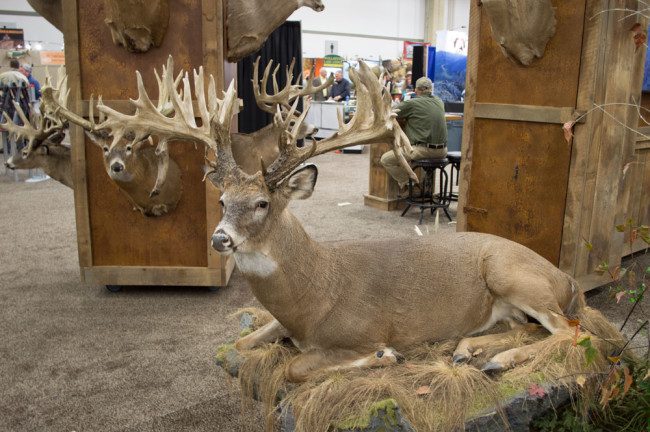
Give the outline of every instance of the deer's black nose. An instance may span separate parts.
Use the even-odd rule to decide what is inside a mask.
[[[232,241],[230,237],[222,230],[218,230],[213,234],[212,239],[212,247],[216,250],[220,252],[224,252],[232,248]]]
[[[124,170],[124,167],[121,163],[117,162],[116,162],[111,165],[111,171],[118,173]]]

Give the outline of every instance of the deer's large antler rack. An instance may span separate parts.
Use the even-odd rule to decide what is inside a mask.
[[[1,113],[5,121],[1,124],[2,128],[8,131],[12,137],[27,140],[27,144],[24,150],[28,154],[38,147],[47,139],[56,134],[62,134],[67,125],[65,119],[58,115],[56,111],[50,110],[45,106],[41,107],[41,115],[33,115],[31,121],[27,117],[23,110],[18,103],[13,102],[14,107],[22,125],[16,124],[10,116],[5,112]],[[69,91],[67,88],[67,77],[61,67],[58,73],[56,85],[54,87],[49,71],[46,71],[46,76],[45,85],[50,88],[51,97],[56,100],[59,106],[66,107],[69,95]]]
[[[178,140],[204,144],[218,155],[218,164],[213,166],[220,174],[227,170],[237,171],[237,167],[231,152],[229,133],[232,117],[239,112],[239,103],[233,81],[221,100],[218,96],[214,77],[210,76],[207,90],[203,68],[193,71],[194,92],[192,92],[188,73],[180,74],[174,79],[173,72],[174,68],[173,59],[169,56],[166,66],[163,66],[161,76],[155,71],[158,87],[159,99],[156,106],[147,93],[140,72],[136,72],[138,93],[138,99],[129,101],[135,108],[135,113],[131,115],[119,112],[103,103],[100,96],[97,103],[98,122],[95,121],[94,103],[91,96],[88,120],[72,112],[56,100],[53,89],[45,87],[43,91],[43,100],[46,105],[66,119],[90,132],[104,138],[112,137],[110,148],[114,147],[122,139],[130,140],[134,144],[154,137],[158,140],[156,152],[161,158],[157,186],[164,181],[167,164],[164,158],[168,157],[167,148],[168,142]],[[196,121],[197,117],[201,119],[199,126]]]
[[[278,157],[268,169],[265,175],[266,184],[272,189],[277,187],[293,170],[310,157],[356,145],[374,144],[390,142],[400,163],[407,171],[412,179],[417,182],[417,177],[404,157],[404,151],[413,151],[410,142],[398,123],[396,118],[396,114],[392,112],[390,95],[370,69],[364,62],[359,62],[359,71],[350,68],[350,77],[355,85],[357,97],[357,108],[356,115],[346,124],[343,120],[341,113],[338,113],[339,131],[329,138],[318,142],[312,141],[306,148],[297,148],[296,132],[304,120],[307,110],[295,121],[288,119],[283,123],[279,121],[281,117],[278,111],[276,118],[276,123],[284,128],[279,144],[280,152]],[[297,105],[297,101],[292,105],[291,113],[293,114]]]
[[[295,65],[295,57],[285,72],[286,76],[286,86],[280,91],[277,79],[277,73],[280,67],[279,63],[273,70],[272,77],[272,83],[274,91],[274,95],[268,95],[267,90],[268,82],[273,64],[272,60],[267,64],[261,82],[259,79],[259,70],[260,56],[254,62],[253,80],[252,80],[255,99],[257,104],[260,109],[274,115],[279,107],[289,111],[294,100],[304,96],[309,96],[319,92],[332,85],[334,81],[334,77],[330,76],[325,82],[314,88],[312,77],[316,68],[312,67],[310,77],[307,81],[306,85],[302,86],[302,76],[297,76],[295,83],[293,72]]]

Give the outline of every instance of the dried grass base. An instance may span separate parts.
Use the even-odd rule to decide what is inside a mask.
[[[244,360],[239,369],[239,377],[244,400],[255,398],[263,402],[266,418],[266,431],[277,429],[278,411],[290,411],[295,419],[295,430],[312,432],[363,429],[368,427],[372,413],[380,410],[390,420],[394,405],[398,406],[404,418],[418,431],[441,431],[462,430],[467,421],[491,410],[501,412],[502,403],[536,385],[542,384],[563,387],[571,391],[593,392],[588,383],[581,388],[575,383],[578,376],[590,376],[606,372],[610,364],[607,358],[616,348],[624,345],[624,337],[597,311],[586,307],[580,317],[582,326],[591,332],[592,345],[597,349],[596,358],[587,365],[584,346],[574,346],[575,335],[566,333],[551,335],[545,332],[529,333],[521,332],[482,352],[467,364],[453,365],[450,358],[458,340],[424,345],[404,353],[407,359],[405,363],[384,368],[370,369],[357,369],[321,375],[299,385],[287,383],[284,378],[285,365],[299,352],[296,348],[282,343],[272,344],[242,353]],[[538,352],[533,359],[499,375],[489,377],[477,368],[499,351],[542,340]],[[253,321],[258,325],[268,320],[268,312],[248,310],[246,312],[262,318]],[[502,415],[502,422],[507,423],[506,417]]]

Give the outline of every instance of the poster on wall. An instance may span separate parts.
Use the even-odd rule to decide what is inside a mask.
[[[428,47],[431,45],[429,43],[415,42],[408,41],[404,41],[402,58],[404,59],[402,60],[412,61],[413,59],[413,47],[416,46],[424,46],[426,52],[426,47]]]
[[[444,101],[451,102],[461,102],[464,97],[466,71],[467,67],[467,45],[468,39],[466,33],[455,31],[437,31],[437,42],[435,54],[435,64],[433,73],[434,79],[434,94],[439,97]]]
[[[0,31],[0,49],[11,50],[19,48],[23,48],[25,44],[24,37],[24,33],[23,29],[12,29],[2,28]]]

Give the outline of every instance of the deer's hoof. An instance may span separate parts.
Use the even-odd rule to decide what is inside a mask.
[[[481,369],[481,371],[485,373],[494,373],[504,370],[503,366],[498,363],[492,361],[488,361]]]
[[[453,364],[459,364],[466,363],[469,359],[469,357],[463,354],[454,354],[452,358]]]

